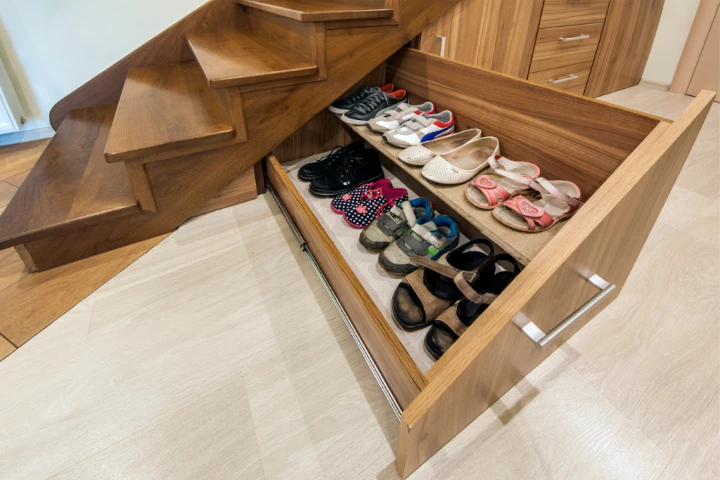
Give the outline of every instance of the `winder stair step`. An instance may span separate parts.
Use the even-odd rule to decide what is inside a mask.
[[[393,14],[393,9],[386,6],[385,0],[249,0],[236,0],[236,3],[303,22],[314,22],[392,18]]]
[[[213,88],[225,88],[256,83],[316,75],[320,68],[310,59],[300,53],[300,49],[295,49],[269,35],[264,31],[245,29],[246,30],[224,29],[216,31],[187,33],[187,40],[208,80],[209,85]]]
[[[140,212],[124,164],[110,164],[105,161],[103,152],[117,105],[105,105],[74,110],[68,115],[0,218],[0,250],[106,220]]]
[[[132,70],[128,73],[104,154],[109,162],[144,160],[153,155],[168,158],[182,155],[182,150],[201,147],[213,148],[213,144],[235,139],[236,130],[229,114],[216,91],[210,88],[199,65],[194,62]]]

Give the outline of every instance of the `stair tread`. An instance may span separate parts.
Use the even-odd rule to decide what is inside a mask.
[[[0,250],[64,231],[69,227],[76,228],[140,211],[124,165],[107,163],[103,154],[104,148],[116,109],[116,105],[101,105],[72,111],[64,121],[0,218]]]
[[[188,41],[211,87],[216,88],[225,88],[269,81],[316,75],[319,71],[318,65],[292,49],[275,41],[263,32],[251,30],[224,29],[210,32],[192,32],[187,34]]]
[[[239,4],[304,22],[312,22],[390,18],[394,15],[393,9],[385,6],[384,0],[371,1],[365,0],[348,0],[344,1],[330,0],[235,0]]]
[[[134,160],[175,149],[231,140],[236,132],[229,114],[215,91],[210,88],[198,63],[194,62],[164,66],[135,69],[128,73],[105,151],[106,158],[111,162]]]

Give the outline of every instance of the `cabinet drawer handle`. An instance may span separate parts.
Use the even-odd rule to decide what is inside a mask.
[[[440,52],[439,56],[444,57],[446,56],[446,46],[447,38],[444,36],[437,36],[437,41],[441,42],[440,43]]]
[[[563,42],[569,42],[576,41],[585,40],[590,38],[590,35],[584,34],[583,34],[573,37],[559,37],[558,41]]]
[[[586,313],[599,303],[616,289],[616,285],[609,283],[595,274],[588,281],[601,290],[598,293],[561,322],[554,328],[546,334],[531,321],[523,326],[520,324],[521,320],[516,317],[515,323],[522,331],[535,345],[539,349],[544,349],[565,331],[569,328]]]
[[[549,84],[554,85],[563,83],[571,81],[579,78],[579,76],[574,74],[570,74],[570,75],[564,78],[556,79],[549,79],[548,82]]]

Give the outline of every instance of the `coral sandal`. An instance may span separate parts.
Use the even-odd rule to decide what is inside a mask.
[[[405,277],[395,290],[392,300],[392,315],[397,324],[407,330],[414,330],[428,326],[437,316],[462,297],[462,290],[468,283],[468,278],[472,278],[479,271],[493,258],[493,245],[485,240],[474,240],[461,246],[436,261],[414,256],[410,259],[423,267],[416,270]]]
[[[499,204],[515,195],[531,191],[529,185],[531,181],[540,176],[540,169],[533,163],[513,161],[499,155],[488,160],[490,166],[493,171],[479,176],[473,182],[469,184],[465,192],[465,197],[470,203],[478,208],[491,210]]]
[[[462,147],[447,154],[436,156],[422,168],[422,176],[427,179],[439,184],[450,185],[455,185],[467,182],[475,175],[488,166],[489,160],[494,158],[500,151],[500,145],[498,139],[494,137],[482,137],[468,143]]]
[[[538,178],[528,184],[534,191],[534,195],[517,195],[505,201],[493,210],[493,217],[512,229],[533,233],[541,232],[550,228],[559,221],[573,215],[581,205],[581,193],[577,185],[568,181],[549,181],[543,178]]]
[[[462,291],[464,298],[457,305],[453,305],[444,311],[432,322],[432,326],[425,337],[425,346],[432,356],[439,359],[454,343],[480,316],[487,308],[513,280],[519,272],[519,267],[514,258],[507,254],[499,254],[485,264],[481,270]]]

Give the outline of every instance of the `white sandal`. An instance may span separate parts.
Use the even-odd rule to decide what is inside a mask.
[[[482,174],[470,183],[465,191],[465,196],[469,203],[478,208],[482,209],[491,210],[504,201],[509,199],[515,195],[532,191],[530,183],[541,175],[540,169],[537,165],[527,162],[514,161],[497,155],[488,161],[492,171],[486,174]]]
[[[489,165],[489,160],[499,154],[500,148],[499,140],[494,137],[482,137],[469,142],[461,148],[443,155],[437,155],[427,164],[423,167],[422,172],[423,177],[436,183],[447,185],[454,185],[463,183],[468,181],[480,171]]]
[[[402,151],[399,155],[399,159],[406,164],[413,166],[424,166],[436,156],[450,153],[461,148],[468,143],[482,136],[480,129],[469,129],[452,135],[439,138],[420,145],[410,147]]]

